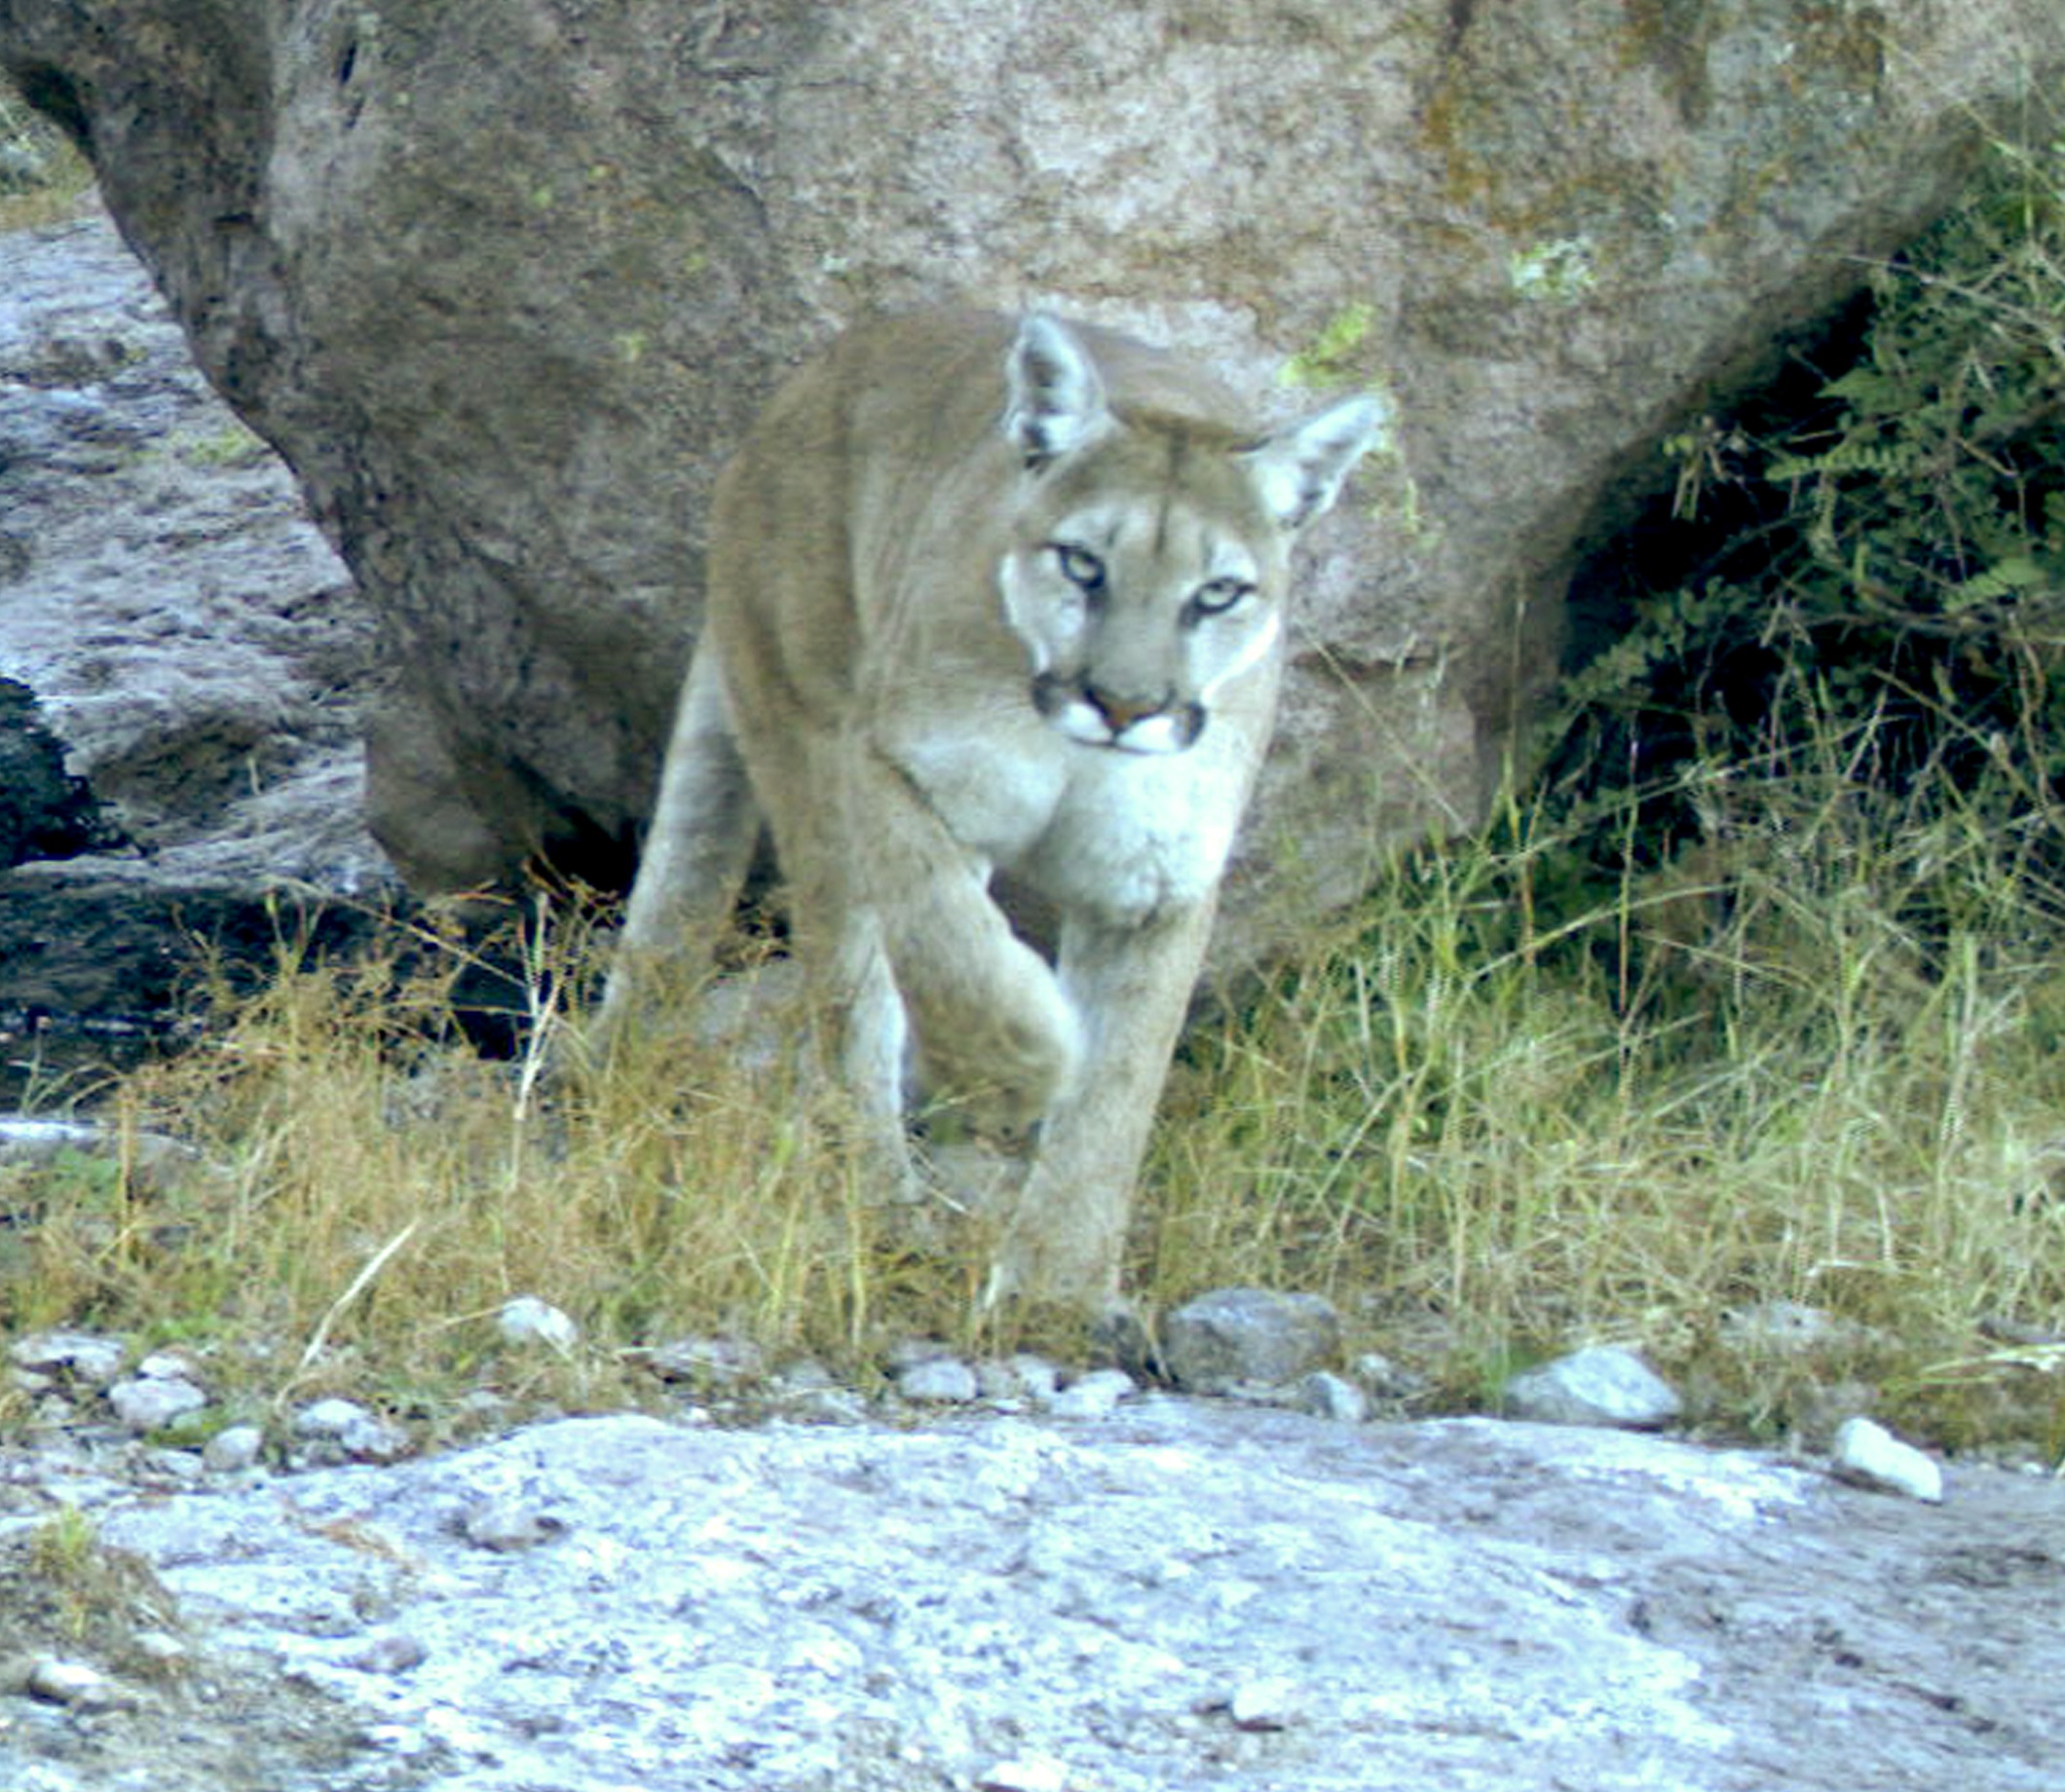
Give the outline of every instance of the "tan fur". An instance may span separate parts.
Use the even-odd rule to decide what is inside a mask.
[[[1108,333],[972,313],[927,313],[857,327],[781,388],[719,483],[713,513],[706,630],[692,662],[655,819],[604,1006],[605,1025],[620,1022],[672,962],[703,959],[734,898],[762,817],[771,826],[798,946],[836,1035],[842,1071],[896,1176],[916,1175],[904,1115],[921,1103],[935,1138],[959,1126],[986,1142],[1005,1187],[995,1288],[1097,1305],[1114,1297],[1132,1183],[1211,925],[1219,879],[1273,723],[1288,546],[1295,528],[1325,507],[1379,425],[1374,401],[1355,398],[1280,436],[1251,431],[1221,389],[1171,357]],[[1046,897],[1061,919],[1055,965],[1016,936],[989,892],[998,871]]]

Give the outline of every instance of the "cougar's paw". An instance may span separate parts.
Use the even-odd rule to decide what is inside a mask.
[[[983,1294],[983,1307],[993,1310],[1007,1305],[1067,1311],[1095,1325],[1104,1325],[1108,1315],[1128,1310],[1118,1294],[1118,1267],[1114,1254],[1099,1250],[1081,1250],[1028,1236],[1021,1226],[1007,1226],[991,1264]]]
[[[1075,1012],[1055,988],[1034,998],[971,1019],[951,1029],[920,1028],[917,1065],[929,1130],[953,1130],[1003,1151],[1030,1149],[1041,1121],[1074,1088],[1083,1055],[1081,1029]]]

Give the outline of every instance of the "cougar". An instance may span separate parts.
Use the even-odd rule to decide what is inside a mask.
[[[1271,731],[1283,650],[1288,550],[1298,529],[1325,510],[1381,425],[1377,401],[1354,396],[1275,434],[1254,430],[1220,386],[1164,352],[1051,317],[935,311],[857,325],[781,387],[719,479],[712,509],[705,628],[692,655],[648,838],[603,1000],[604,1038],[687,963],[703,963],[735,902],[764,819],[770,828],[793,933],[840,1073],[889,1174],[922,1181],[935,1140],[957,1130],[1000,1165],[991,1291],[1097,1307],[1115,1301],[1132,1189],[1213,921],[1220,880]],[[1015,931],[991,892],[997,874],[1045,899],[1058,921],[1052,961]]]

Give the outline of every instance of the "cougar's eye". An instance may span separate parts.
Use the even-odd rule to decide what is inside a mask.
[[[1094,552],[1070,543],[1057,542],[1050,545],[1058,568],[1066,579],[1087,596],[1102,590],[1106,581],[1106,570],[1103,562]]]
[[[1228,612],[1254,593],[1255,586],[1247,581],[1230,578],[1212,579],[1199,587],[1191,594],[1190,607],[1194,616],[1215,616]]]

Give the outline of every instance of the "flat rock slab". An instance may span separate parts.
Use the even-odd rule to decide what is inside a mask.
[[[1107,1788],[1625,1788],[2052,1791],[2065,1738],[2055,1689],[2065,1674],[2065,1495],[2053,1482],[1978,1470],[1959,1476],[1943,1509],[1882,1498],[1761,1457],[1622,1434],[1468,1420],[1370,1428],[1157,1396],[1086,1425],[978,1415],[917,1431],[868,1427],[723,1432],[623,1416],[559,1422],[428,1461],[277,1477],[106,1511],[102,1534],[152,1562],[208,1652],[255,1652],[282,1683],[362,1709],[373,1742],[350,1763],[311,1773],[307,1787],[562,1788],[941,1788],[1003,1782],[1028,1760],[1068,1786]],[[483,1547],[477,1517],[530,1512],[522,1547]]]

